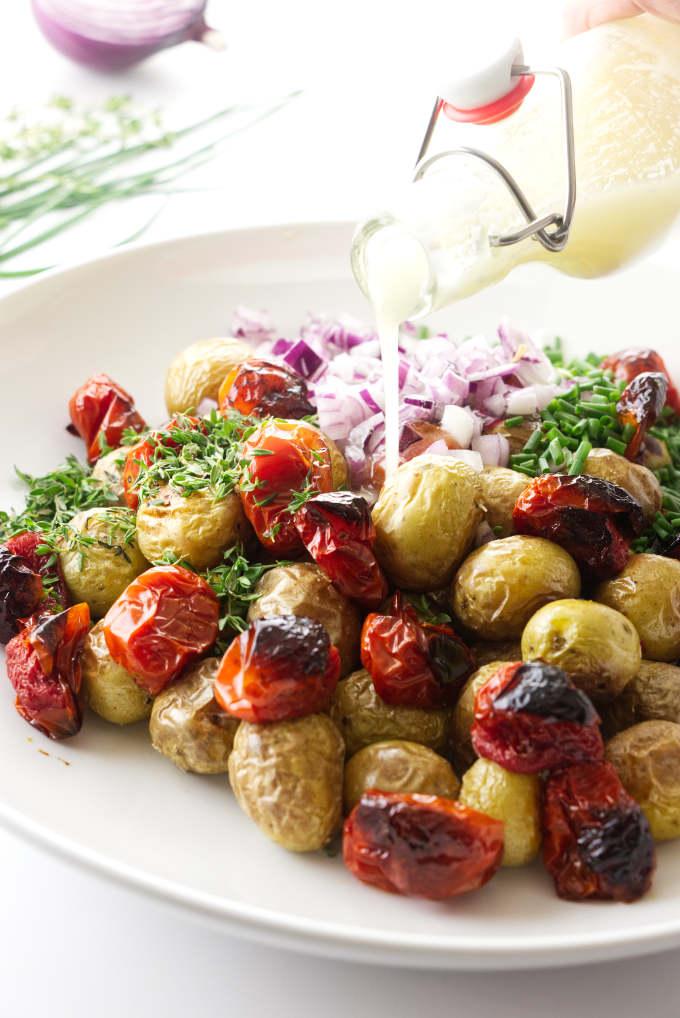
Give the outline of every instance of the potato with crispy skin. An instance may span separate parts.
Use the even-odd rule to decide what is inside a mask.
[[[642,660],[637,673],[615,700],[600,709],[604,729],[610,734],[614,734],[641,722],[653,720],[665,720],[680,724],[680,667],[664,662]]]
[[[313,851],[325,846],[341,825],[344,743],[334,723],[325,714],[310,714],[293,720],[259,724],[242,722],[238,728],[229,762],[229,778],[239,805],[271,840],[292,851]]]
[[[341,677],[347,674],[358,664],[362,621],[359,611],[355,604],[338,591],[321,569],[313,563],[303,562],[271,568],[262,577],[253,592],[258,596],[250,605],[247,617],[248,623],[265,616],[294,614],[314,619],[321,623],[327,631],[332,644],[337,648],[341,659]]]
[[[667,840],[680,836],[680,725],[672,722],[659,720],[643,722],[615,735],[605,746],[605,757],[616,769],[626,790],[640,805],[648,820],[655,840]]]
[[[401,705],[391,705],[384,702],[376,693],[371,676],[365,669],[359,669],[338,683],[330,713],[345,741],[348,755],[352,755],[365,746],[387,740],[407,740],[425,745],[436,751],[441,750],[446,746],[447,725],[450,711],[446,709],[425,709]]]
[[[519,639],[527,622],[538,609],[549,602],[567,597],[579,597],[581,584],[579,570],[573,558],[561,547],[542,538],[519,535],[490,542],[469,555],[455,575],[451,596],[452,610],[457,621],[481,640]]]
[[[206,774],[227,773],[228,762],[239,721],[225,712],[216,701],[214,694],[214,682],[220,661],[212,656],[192,665],[157,695],[154,702],[149,725],[152,745],[184,771]]]
[[[527,485],[529,478],[520,472],[501,467],[487,467],[480,473],[481,494],[480,501],[485,513],[485,521],[494,532],[496,537],[506,537],[514,533],[512,514],[518,497]]]
[[[124,448],[112,450],[100,457],[94,465],[92,472],[92,478],[101,482],[115,495],[121,505],[126,505],[123,477],[127,450]]]
[[[504,850],[501,866],[512,867],[526,865],[537,855],[541,842],[540,804],[540,780],[538,775],[511,773],[490,760],[478,759],[463,776],[459,802],[504,823]]]
[[[473,541],[476,529],[481,519],[479,474],[468,464],[441,456],[422,455],[400,465],[383,487],[372,514],[377,536],[374,548],[376,557],[395,586],[406,590],[427,591],[448,585],[455,570]]]
[[[635,463],[608,449],[595,447],[589,454],[586,460],[583,473],[604,479],[624,489],[640,504],[646,522],[650,523],[662,504],[662,493],[660,484],[652,471],[645,466]]]
[[[204,399],[216,400],[220,386],[231,369],[252,355],[252,348],[240,339],[228,337],[218,337],[195,342],[183,350],[171,363],[166,377],[165,392],[166,407],[170,415],[195,411]]]
[[[121,725],[133,723],[147,719],[152,711],[153,698],[139,687],[131,675],[113,659],[107,647],[103,630],[103,622],[99,621],[90,631],[81,657],[83,696],[92,710],[106,721]]]
[[[624,614],[635,627],[641,640],[644,659],[670,662],[680,658],[680,561],[654,554],[636,554],[631,556],[622,572],[616,577],[598,584],[594,595],[594,599]]]
[[[365,791],[372,789],[441,796],[456,799],[460,788],[460,783],[448,761],[427,747],[421,744],[404,740],[388,740],[366,746],[353,755],[345,764],[343,797],[345,814],[349,814]]]

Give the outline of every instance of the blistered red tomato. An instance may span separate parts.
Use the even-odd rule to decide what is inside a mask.
[[[333,488],[330,454],[327,445],[318,429],[298,421],[272,420],[260,426],[243,444],[243,457],[246,462],[238,487],[244,510],[261,544],[270,551],[280,556],[301,551],[303,547],[295,525],[294,514],[298,507],[297,492],[329,492]]]
[[[106,644],[114,660],[129,672],[140,687],[151,695],[155,695],[180,673],[185,666],[205,652],[215,641],[218,631],[219,607],[217,598],[211,587],[197,574],[178,566],[160,566],[149,569],[137,577],[110,608],[103,621]]]
[[[346,866],[358,879],[386,891],[436,900],[446,899],[480,888],[497,872],[502,858],[504,839],[504,824],[452,800],[435,796],[368,790],[345,821],[343,835],[343,857]]]
[[[544,537],[563,547],[587,574],[599,579],[605,579],[617,575],[627,562],[631,540],[641,532],[643,524],[642,510],[639,504],[628,492],[606,480],[588,475],[545,474],[530,481],[517,500],[513,513],[513,522],[516,533]]]
[[[220,387],[217,401],[221,412],[235,410],[246,416],[298,419],[315,413],[315,408],[309,399],[307,386],[303,378],[287,366],[254,358],[250,358],[232,369]]]
[[[612,371],[616,380],[622,380],[629,382],[644,372],[657,372],[664,375],[668,384],[666,396],[666,404],[674,410],[676,414],[680,414],[680,396],[661,357],[658,352],[650,348],[630,348],[615,354],[611,355],[603,360],[601,367]]]
[[[138,432],[144,430],[145,422],[136,409],[131,396],[120,386],[105,374],[95,374],[89,378],[76,392],[69,402],[69,409],[72,425],[84,440],[87,448],[87,456],[90,464],[95,463],[102,453],[103,443],[114,449],[120,446],[124,430],[131,428]]]
[[[603,745],[597,712],[586,694],[577,689],[564,671],[541,661],[513,662],[502,665],[478,691],[475,699],[474,722],[471,732],[473,746],[479,756],[493,761],[507,770],[519,773],[534,773],[584,761],[596,761],[603,758]]]
[[[340,673],[339,651],[331,644],[326,630],[318,621],[302,616],[286,615],[258,619],[244,632],[235,638],[223,657],[215,681],[215,696],[219,704],[230,714],[243,720],[254,722],[282,721],[321,711],[328,707]]]
[[[90,615],[88,605],[83,603],[74,606],[58,614],[36,615],[7,645],[7,673],[16,693],[15,705],[18,712],[28,723],[52,739],[63,739],[78,733],[82,723],[82,713],[78,697],[81,683],[80,655],[89,631]]]
[[[44,538],[39,532],[31,531],[25,531],[8,540],[5,545],[12,553],[21,557],[25,560],[32,571],[40,576],[43,581],[43,587],[46,595],[39,605],[41,612],[59,612],[69,606],[71,601],[58,558],[48,551],[39,554],[37,549],[44,546]]]
[[[603,899],[630,902],[639,898],[650,888],[656,864],[655,848],[648,822],[641,808],[626,792],[614,767],[607,762],[576,765],[549,775],[544,786],[542,815],[544,836],[543,863],[554,879],[557,895],[570,900]]]
[[[657,421],[665,405],[668,386],[668,381],[665,375],[657,372],[646,372],[638,375],[627,385],[616,405],[618,423],[623,427],[629,425],[634,428],[634,433],[627,446],[625,454],[628,459],[635,460],[647,432]]]
[[[389,614],[372,613],[367,616],[363,626],[361,642],[361,658],[363,666],[371,675],[376,692],[387,703],[429,708],[455,703],[463,684],[477,666],[471,651],[449,626],[420,621],[414,608],[398,592],[393,600]]]
[[[0,643],[5,644],[20,630],[19,622],[36,611],[42,599],[43,586],[41,577],[31,569],[26,559],[13,553],[7,546],[3,545],[0,548]]]
[[[368,503],[359,495],[346,491],[334,491],[313,496],[296,513],[294,519],[296,528],[302,542],[311,556],[339,590],[348,597],[357,601],[367,608],[376,608],[388,594],[388,584],[372,550],[375,532]]]
[[[140,477],[155,460],[162,457],[164,449],[178,449],[184,442],[191,441],[192,433],[200,430],[205,432],[205,425],[201,418],[185,415],[169,421],[164,427],[153,432],[128,449],[123,472],[124,497],[129,507],[135,512],[140,504],[138,490]]]

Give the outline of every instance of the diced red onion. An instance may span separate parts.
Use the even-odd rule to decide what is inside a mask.
[[[324,367],[324,361],[303,339],[299,339],[285,355],[283,359],[290,367],[305,379],[313,379],[323,365]]]
[[[273,327],[268,312],[238,306],[233,312],[231,324],[231,334],[236,337],[245,339],[253,343],[274,342],[277,330]],[[277,340],[277,342],[283,342],[291,346],[292,342],[285,340]]]
[[[502,435],[495,434],[491,435],[483,435],[473,438],[471,444],[471,448],[481,456],[484,466],[507,466],[509,459],[509,444],[507,438]]]
[[[441,419],[441,426],[458,444],[462,448],[468,448],[473,437],[474,424],[471,412],[463,408],[456,405],[449,405],[444,408]]]
[[[371,393],[366,387],[360,390],[359,394],[373,414],[382,413],[382,408],[373,397]]]

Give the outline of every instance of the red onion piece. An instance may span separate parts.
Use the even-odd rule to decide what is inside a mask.
[[[139,62],[157,51],[191,40],[203,42],[215,49],[224,49],[226,45],[222,35],[206,25],[204,15],[207,0],[32,0],[32,8],[37,22],[45,37],[61,52],[75,61],[100,70],[119,70]]]

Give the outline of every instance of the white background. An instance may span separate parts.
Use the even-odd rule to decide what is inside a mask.
[[[193,44],[161,54],[124,76],[100,76],[75,67],[49,49],[36,31],[25,0],[4,3],[0,38],[0,113],[18,105],[29,109],[59,91],[93,102],[113,93],[130,92],[140,101],[163,106],[173,126],[195,120],[234,102],[275,97],[299,87],[306,92],[283,112],[232,141],[215,161],[191,178],[195,193],[174,196],[145,238],[151,240],[200,230],[278,221],[357,218],[371,209],[385,184],[402,180],[414,160],[450,38],[471,8],[463,1],[402,3],[395,0],[345,0],[337,5],[308,0],[212,1],[209,19],[223,30],[230,44],[226,54],[214,55]],[[82,873],[0,830],[0,1018],[64,1018],[174,1016],[347,1016],[475,1015],[481,1018],[584,1015],[675,1018],[680,1010],[678,953],[569,970],[479,975],[413,972],[326,961],[262,947],[208,930],[142,898]],[[98,217],[50,247],[50,262],[85,258],[128,235],[159,203],[149,199]],[[559,0],[519,0],[511,6],[529,55],[543,58],[559,35]],[[490,0],[473,8],[494,21],[511,5]],[[655,257],[677,258],[677,238]],[[45,264],[45,253],[30,252],[24,265]]]

